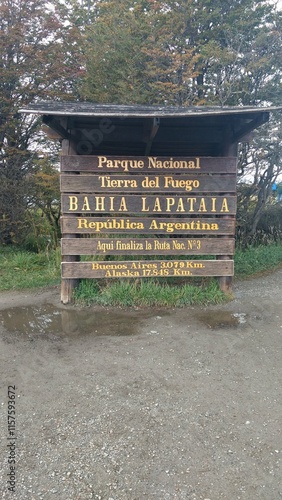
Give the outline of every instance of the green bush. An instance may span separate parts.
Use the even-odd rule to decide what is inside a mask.
[[[261,215],[254,234],[251,237],[250,233],[252,227],[253,213],[251,210],[244,210],[238,206],[237,222],[236,241],[237,247],[245,248],[250,244],[254,246],[263,245],[267,245],[271,243],[278,243],[282,241],[282,203],[274,203],[276,204],[267,205],[264,209]]]

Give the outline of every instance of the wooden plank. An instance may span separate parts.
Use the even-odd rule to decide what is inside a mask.
[[[124,278],[171,277],[215,276],[232,276],[234,272],[233,260],[226,260],[222,261],[212,260],[173,260],[169,261],[152,260],[150,261],[100,261],[71,263],[65,262],[62,263],[62,274],[63,278]]]
[[[61,219],[61,225],[62,233],[93,234],[97,233],[108,234],[145,234],[194,235],[200,234],[217,236],[226,235],[234,235],[235,231],[235,219],[207,218],[198,219],[190,218],[154,218],[150,217],[146,218],[128,217],[129,218],[101,217],[77,217],[63,216]]]
[[[144,193],[148,192],[157,193],[192,193],[196,192],[203,193],[236,193],[236,175],[206,175],[208,174],[198,175],[189,174],[183,175],[179,174],[163,175],[123,175],[125,174],[118,175],[114,174],[108,175],[73,175],[63,174],[60,176],[61,186],[61,192],[107,193]]]
[[[103,155],[95,156],[74,155],[70,156],[61,156],[61,172],[84,171],[106,173],[122,172],[139,173],[147,172],[156,173],[185,173],[189,172],[193,173],[224,173],[235,174],[237,170],[237,161],[236,157],[159,157],[153,156],[149,157],[135,156],[109,156]]]
[[[90,238],[79,240],[74,239],[72,240],[63,238],[61,241],[63,255],[143,255],[147,254],[154,255],[227,255],[234,255],[235,242],[234,238],[221,240],[216,238],[200,238],[196,239],[190,238],[123,238]]]
[[[166,196],[162,195],[158,196],[127,195],[123,196],[119,195],[98,195],[100,196],[84,194],[62,194],[62,214],[81,213],[98,213],[133,214],[152,214],[205,215],[207,214],[232,215],[236,214],[236,196],[188,196]]]

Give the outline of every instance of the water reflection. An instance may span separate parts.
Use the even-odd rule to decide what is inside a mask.
[[[246,323],[246,314],[242,313],[234,313],[227,311],[217,310],[208,311],[202,312],[198,315],[198,319],[203,323],[210,328],[214,330],[224,328],[233,328]]]
[[[7,332],[33,336],[60,335],[74,336],[83,335],[104,336],[121,336],[134,335],[136,333],[136,319],[129,314],[105,311],[94,312],[90,310],[61,309],[49,304],[38,306],[16,307],[0,311],[0,322]]]

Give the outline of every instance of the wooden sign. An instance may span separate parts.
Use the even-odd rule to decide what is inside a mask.
[[[211,218],[173,218],[145,217],[141,218],[137,217],[86,217],[71,217],[63,216],[61,219],[61,225],[62,233],[77,234],[89,234],[93,233],[114,234],[150,234],[185,235],[213,235],[217,236],[226,235],[234,235],[235,229],[235,219]]]
[[[234,239],[228,239],[220,240],[216,238],[198,238],[200,239],[175,238],[89,238],[82,241],[78,239],[63,239],[61,240],[62,250],[62,254],[67,255],[144,255],[148,253],[152,255],[223,255],[232,255],[234,252]]]
[[[62,262],[62,277],[70,279],[75,278],[121,278],[174,277],[180,277],[184,278],[198,276],[232,276],[234,272],[233,260],[165,260],[161,261],[157,260],[150,261],[116,261],[70,262]]]
[[[100,155],[94,156],[61,156],[62,228],[62,277],[66,280],[85,278],[123,278],[211,276],[232,277],[234,264],[230,257],[234,254],[234,241],[236,202],[236,158],[168,157],[126,157]],[[98,256],[100,260],[108,256],[170,256],[183,257],[183,260],[141,260],[127,261],[103,260],[88,262],[78,262],[76,257],[82,255]],[[195,260],[195,256],[217,256],[218,260]],[[89,238],[76,238],[87,234]]]
[[[236,213],[236,196],[168,196],[162,195],[158,196],[124,195],[126,196],[117,195],[109,196],[111,195],[66,194],[62,194],[62,211],[64,214],[73,213],[100,213],[145,214],[172,214],[187,215],[208,214],[231,215]]]
[[[236,177],[233,175],[183,175],[179,174],[163,175],[87,175],[66,175],[61,175],[61,192],[106,193],[117,193],[121,192],[128,193],[160,192],[171,193],[192,193],[196,192],[205,193],[217,193],[236,192]]]
[[[84,171],[105,173],[109,174],[121,172],[136,173],[159,173],[163,174],[182,173],[225,173],[236,174],[236,169],[237,159],[233,157],[162,157],[152,156],[148,157],[134,156],[97,156],[61,156],[61,172],[82,172]]]

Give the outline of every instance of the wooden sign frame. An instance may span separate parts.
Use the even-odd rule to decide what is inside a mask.
[[[212,157],[148,157],[86,156],[69,155],[61,157],[62,237],[62,282],[68,287],[81,278],[107,279],[120,278],[178,277],[189,278],[196,276],[217,276],[226,281],[232,277],[234,272],[233,256],[235,245],[236,183],[236,158]],[[129,257],[153,255],[151,260],[96,260],[110,256]],[[93,256],[93,261],[83,262],[79,261],[82,255]],[[195,261],[192,256],[207,256]],[[70,293],[64,290],[62,296]],[[178,255],[182,260],[174,260]],[[163,260],[157,260],[159,255]]]

